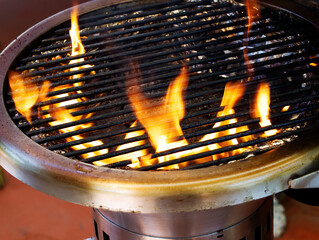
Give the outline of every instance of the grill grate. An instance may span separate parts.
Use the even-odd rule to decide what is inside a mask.
[[[253,148],[246,152],[212,161],[187,166],[181,169],[200,168],[242,159],[252,154],[258,154],[278,146],[278,142],[288,139],[311,127],[312,122],[318,118],[318,82],[319,32],[313,25],[286,12],[268,7],[262,7],[262,18],[254,22],[250,33],[248,49],[250,60],[254,68],[254,76],[247,82],[249,75],[243,54],[243,49],[247,28],[247,17],[245,5],[221,1],[184,1],[179,0],[162,3],[153,3],[142,5],[131,2],[114,5],[85,14],[79,17],[82,40],[86,50],[85,54],[70,57],[69,21],[50,30],[32,44],[32,50],[26,49],[11,67],[39,86],[45,81],[50,81],[52,91],[47,96],[52,97],[65,93],[73,93],[68,96],[51,99],[36,103],[33,109],[32,124],[26,121],[16,110],[9,90],[7,94],[7,110],[18,127],[36,142],[65,156],[89,163],[144,149],[153,151],[146,134],[134,138],[124,139],[126,133],[144,129],[141,125],[129,128],[136,119],[129,104],[125,91],[126,73],[131,72],[130,62],[138,63],[143,77],[142,90],[151,98],[163,97],[171,81],[177,76],[186,60],[189,67],[190,80],[185,96],[186,114],[181,123],[185,138],[189,141],[189,145],[153,154],[154,158],[178,152],[249,135],[259,136],[253,140],[230,146],[140,168],[137,170],[152,170],[182,162],[186,162],[248,146]],[[263,81],[268,81],[271,89],[271,116],[272,126],[260,128],[258,124],[259,119],[250,118],[249,107],[258,84]],[[215,115],[222,110],[220,104],[225,85],[228,81],[240,81],[246,84],[245,95],[235,108],[235,114],[219,117]],[[73,116],[82,116],[94,113],[90,117],[54,126],[47,125],[54,120],[46,115],[54,108],[53,104],[74,99],[86,99],[65,107],[71,111]],[[238,126],[248,126],[250,130],[202,142],[197,141],[205,134],[227,130]],[[72,146],[96,140],[104,141],[102,145],[79,150],[71,150]],[[141,140],[147,141],[143,145],[118,151],[113,151],[117,146]],[[66,133],[58,133],[59,129],[94,122],[92,126]],[[82,154],[93,152],[102,149],[110,149],[109,153],[83,159]],[[214,123],[237,117],[238,122],[224,126],[213,128]],[[270,129],[280,129],[281,133],[270,137],[260,137],[263,132]],[[106,166],[124,168],[132,162],[128,159]],[[82,139],[65,142],[66,137],[81,135]],[[73,71],[69,69],[90,63],[91,67]],[[69,64],[70,60],[84,58],[84,62]],[[288,105],[292,106],[288,111],[282,112],[282,108]],[[57,89],[58,86],[72,85],[65,89]],[[77,78],[71,77],[78,74],[84,74]]]

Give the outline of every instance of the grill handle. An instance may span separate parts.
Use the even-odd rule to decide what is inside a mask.
[[[315,206],[319,206],[319,198],[317,197],[319,193],[319,170],[316,171],[311,173],[294,179],[289,180],[288,184],[289,184],[290,189],[286,190],[285,193],[294,199],[298,201],[306,204]]]
[[[300,177],[296,178],[288,181],[289,187],[289,188],[294,189],[308,189],[319,188],[319,170],[316,171]]]

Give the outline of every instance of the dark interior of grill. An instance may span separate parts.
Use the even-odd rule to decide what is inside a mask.
[[[137,170],[153,170],[178,163],[187,162],[191,163],[180,169],[199,168],[228,163],[267,151],[294,139],[298,134],[311,128],[312,123],[318,119],[319,102],[318,85],[319,32],[317,28],[309,22],[288,12],[265,5],[261,7],[261,18],[253,22],[248,39],[246,39],[248,18],[245,5],[239,2],[217,1],[186,1],[178,0],[143,4],[132,2],[117,4],[78,16],[82,40],[87,53],[71,57],[71,45],[69,33],[70,20],[50,30],[32,43],[15,60],[12,69],[22,74],[25,78],[40,87],[46,81],[50,82],[50,91],[47,99],[36,103],[32,110],[32,125],[16,110],[9,86],[4,94],[7,104],[7,109],[14,122],[27,136],[48,149],[73,159],[89,163],[144,149],[148,150],[154,158],[207,145],[252,135],[253,139],[238,144],[137,168]],[[136,74],[132,69],[132,63],[138,66],[141,73],[140,84],[146,96],[154,100],[154,104],[165,95],[169,85],[178,75],[183,65],[187,65],[189,73],[189,81],[185,96],[185,116],[180,123],[189,145],[155,153],[146,134],[125,140],[126,133],[144,129],[141,124],[130,127],[136,120],[126,93],[126,81],[128,74]],[[251,117],[249,110],[259,84],[265,81],[269,83],[271,92],[270,118],[273,125],[265,127],[258,126],[259,119]],[[227,116],[217,117],[217,113],[223,109],[220,105],[226,82],[243,82],[246,87],[244,95],[234,108],[235,113]],[[77,120],[53,126],[47,124],[53,121],[52,117],[46,117],[56,103],[76,99],[82,99],[66,107]],[[247,125],[249,130],[201,142],[198,141],[206,134],[234,128]],[[240,148],[248,148],[248,150],[231,156],[222,157],[217,160],[193,163],[194,160]],[[99,140],[104,144],[75,151],[71,146]],[[104,166],[115,168],[129,169],[130,158]],[[146,141],[142,145],[118,151],[114,150],[121,145],[141,140]],[[244,56],[245,40],[250,62],[255,73],[251,77]],[[91,124],[87,127],[64,133],[59,132],[59,129],[76,126],[82,124]],[[94,152],[103,149],[109,149],[108,153],[90,157],[82,157],[87,153]],[[236,118],[238,122],[214,128],[215,123]],[[279,129],[276,135],[263,138],[262,133],[271,129]],[[66,142],[65,139],[71,136],[81,136],[81,139]],[[83,62],[69,64],[72,59],[85,58]],[[91,66],[70,71],[69,69],[89,64]],[[290,105],[289,111],[282,111],[283,107]],[[71,77],[80,74],[76,79]]]

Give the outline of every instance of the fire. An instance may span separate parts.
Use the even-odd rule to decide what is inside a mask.
[[[33,80],[24,78],[22,75],[14,71],[9,71],[8,75],[10,88],[12,89],[12,98],[15,104],[16,110],[24,116],[25,116],[27,120],[31,125],[32,109],[33,107],[37,102],[40,96],[42,97],[42,95],[47,93],[43,93],[43,89],[47,88],[48,82],[45,82],[44,87],[44,88],[39,88],[36,84],[32,83],[32,81]]]
[[[84,98],[77,98],[70,100],[61,102],[53,105],[52,109],[49,109],[50,115],[55,121],[48,123],[53,126],[67,123],[76,121],[82,119],[88,118],[92,116],[92,114],[88,114],[77,116],[73,116],[70,110],[67,109],[67,106],[87,100]],[[71,37],[72,49],[71,56],[76,56],[82,54],[86,52],[81,40],[79,27],[78,20],[78,10],[75,6],[71,12],[71,28],[69,31],[70,39]],[[71,147],[76,150],[81,150],[102,145],[103,145],[103,142],[99,140],[88,142],[77,145]],[[63,133],[73,132],[73,131],[90,127],[94,124],[89,123],[87,124],[81,124],[70,127],[60,129],[60,132]],[[88,158],[101,155],[108,153],[108,149],[104,149],[96,151],[87,153],[82,155],[83,158]],[[55,88],[54,91],[68,88],[81,86],[83,84],[81,82],[77,82],[72,85],[66,85]],[[79,135],[75,135],[67,138],[66,140],[70,142],[83,139],[83,137]],[[90,65],[81,65],[83,66],[73,67],[68,71],[76,71],[81,69],[93,67]],[[84,58],[77,58],[79,59],[74,59],[69,62],[70,65],[76,63],[84,62]],[[75,93],[67,93],[58,95],[50,98],[61,98],[69,96]],[[76,74],[71,76],[72,79],[82,78],[83,74]],[[82,91],[78,90],[76,92],[77,94],[82,93]]]
[[[146,97],[143,93],[139,83],[141,76],[140,70],[132,65],[133,74],[127,76],[127,95],[137,119],[130,127],[123,140],[130,140],[132,141],[121,145],[114,151],[118,152],[145,145],[147,140],[133,140],[147,134],[156,153],[160,153],[177,148],[190,145],[184,135],[180,123],[185,115],[185,106],[183,94],[187,87],[189,76],[187,66],[183,67],[178,75],[169,86],[165,96],[160,100],[153,100]],[[32,110],[36,103],[73,96],[73,99],[41,107],[40,110],[49,112],[41,118],[51,118],[55,120],[49,123],[52,127],[74,122],[74,125],[60,129],[60,133],[68,133],[92,127],[94,123],[76,124],[77,121],[90,118],[92,114],[77,115],[72,113],[83,108],[71,108],[76,104],[88,100],[83,97],[76,99],[76,95],[83,92],[79,90],[47,97],[48,93],[81,86],[83,83],[79,81],[73,84],[64,85],[52,88],[47,80],[41,86],[33,83],[31,78],[27,79],[17,72],[9,71],[9,83],[12,90],[12,95],[17,111],[23,115],[31,125],[32,121]],[[131,160],[130,168],[138,168],[152,164],[161,163],[204,152],[237,145],[243,142],[251,141],[254,137],[249,135],[220,142],[189,150],[185,150],[157,157],[152,157],[152,152],[147,149],[133,151],[93,162],[93,164],[100,166],[126,160]],[[241,99],[245,91],[244,84],[239,82],[227,82],[220,106],[224,108],[217,113],[217,119],[235,114],[234,107]],[[264,127],[272,125],[269,118],[270,90],[268,83],[260,83],[253,112],[254,117],[260,118],[260,126]],[[216,139],[241,133],[249,130],[248,126],[235,127],[221,131],[217,129],[221,127],[237,123],[238,119],[234,117],[214,123],[213,129],[217,131],[201,137],[200,142]],[[77,16],[78,12],[76,6],[71,13],[71,29],[69,30],[72,46],[71,56],[82,55],[86,52],[81,40]],[[247,0],[248,25],[244,50],[244,56],[250,79],[253,74],[253,67],[249,60],[247,51],[248,47],[249,33],[254,19],[259,15],[258,8],[254,0]],[[198,163],[233,156],[250,149],[246,147],[195,160],[191,162],[171,165],[161,169],[177,169],[193,163]],[[100,140],[90,141],[70,147],[77,151],[100,146],[101,150],[82,154],[82,158],[90,158],[107,154],[109,150],[102,147],[104,143]],[[82,66],[72,67],[73,64],[85,62],[84,56],[69,62],[70,67],[68,71],[73,72],[83,69],[89,69],[93,65],[83,64]],[[84,136],[74,135],[66,138],[68,142],[83,140]],[[277,129],[265,131],[265,136],[271,136],[278,133]],[[80,79],[84,74],[73,74],[70,79]],[[139,122],[146,130],[135,130]],[[286,106],[282,111],[287,111],[290,106]],[[96,73],[92,70],[91,75]]]
[[[128,89],[128,96],[138,120],[144,127],[150,138],[152,145],[157,153],[176,148],[185,146],[189,144],[183,136],[183,132],[179,123],[183,118],[185,113],[184,106],[184,102],[182,96],[183,90],[187,87],[188,75],[186,67],[183,67],[180,74],[170,85],[163,101],[155,106],[153,102],[145,97],[140,88],[136,77],[130,77],[130,86]],[[239,144],[239,143],[251,140],[251,135],[246,137],[236,138],[207,146],[178,152],[159,157],[151,161],[150,154],[144,155],[139,151],[139,160],[140,164],[135,164],[134,166],[148,165],[144,161],[150,161],[150,163],[160,163],[199,153]],[[233,108],[241,98],[245,90],[244,85],[238,82],[234,83],[229,82],[226,85],[224,94],[221,105],[225,108],[217,114],[218,118],[236,113]],[[249,129],[246,125],[241,127],[233,128],[215,133],[205,135],[200,141],[205,141],[246,131]],[[196,160],[191,163],[198,163],[235,155],[243,152],[247,148],[240,148],[235,150]],[[222,126],[236,123],[238,119],[233,118],[216,123],[212,128],[217,128]],[[174,169],[187,166],[184,162],[163,168],[166,169]],[[135,75],[140,76],[139,70],[134,67]],[[134,143],[134,146],[138,146],[138,143]]]
[[[132,168],[136,168],[144,166],[144,164],[147,164],[150,159],[147,150],[143,149],[143,150],[136,151],[109,158],[104,160],[94,162],[95,165],[101,166],[112,163],[127,160],[132,160],[132,164],[128,165]],[[119,151],[127,149],[144,145],[147,142],[144,140],[138,140],[140,141],[136,141],[129,143],[124,144],[117,147],[116,151]],[[146,133],[145,132],[144,130],[136,130],[138,131],[134,131],[127,133],[124,139],[130,139],[136,137],[142,136]],[[137,121],[136,121],[129,127],[132,128],[137,126]],[[145,159],[142,162],[141,159]],[[143,157],[146,156],[148,157]]]
[[[271,126],[271,122],[269,118],[269,114],[270,108],[269,109],[270,101],[270,91],[269,84],[265,82],[262,82],[259,86],[258,92],[257,94],[255,110],[253,113],[254,117],[258,117],[260,118],[260,122],[259,123],[261,127]],[[270,136],[274,135],[279,131],[275,129],[265,131],[265,136]]]
[[[312,62],[308,64],[312,67],[317,67],[318,65],[318,63],[314,62]],[[315,59],[318,55],[318,54],[315,56],[310,56],[310,59]]]
[[[259,88],[257,96],[257,104],[254,111],[255,117],[260,117],[260,126],[263,127],[270,126],[271,122],[268,117],[269,115],[270,93],[269,85],[266,83],[262,83]],[[253,67],[249,59],[247,50],[251,28],[255,18],[257,20],[260,15],[260,7],[256,0],[245,0],[246,8],[248,19],[248,23],[246,35],[246,38],[244,42],[243,54],[244,56],[245,62],[247,66],[249,76],[248,80],[249,82],[254,73]],[[276,134],[278,130],[274,129],[273,130],[269,130],[265,132],[265,136],[271,136]]]
[[[290,105],[288,105],[282,108],[282,112],[288,111],[290,109]]]
[[[78,21],[78,8],[76,7],[75,6],[71,12],[71,29],[69,30],[69,34],[71,39],[72,49],[72,53],[71,55],[73,56],[81,54],[83,54],[86,52],[81,40],[80,33],[80,31]],[[78,60],[73,60],[73,61],[77,61]],[[69,63],[72,63],[72,60],[71,62]],[[83,61],[82,59],[81,61]]]
[[[188,145],[187,141],[183,136],[183,132],[180,125],[180,122],[183,118],[185,113],[183,97],[182,95],[188,84],[188,77],[187,68],[183,67],[180,74],[169,87],[167,93],[163,102],[156,106],[155,107],[152,101],[146,98],[139,87],[138,78],[134,77],[130,77],[129,82],[130,86],[127,91],[129,99],[131,103],[137,118],[146,130],[150,139],[152,145],[158,153],[178,147]],[[176,153],[160,157],[156,161],[161,162],[172,160],[177,158],[186,153],[180,152],[182,153]],[[139,70],[134,67],[133,68],[136,74],[140,75]],[[176,164],[169,168],[179,168]]]
[[[28,121],[31,125],[31,114],[33,106],[38,102],[46,101],[56,99],[62,99],[62,98],[81,93],[83,92],[80,89],[75,92],[60,94],[49,97],[47,95],[50,90],[57,91],[73,87],[82,86],[81,82],[74,83],[73,85],[63,85],[50,89],[50,84],[47,80],[40,87],[32,83],[32,81],[23,77],[23,75],[13,71],[9,71],[9,81],[12,92],[12,98],[14,101],[17,111],[21,113]],[[52,117],[55,121],[49,122],[50,126],[54,126],[68,123],[91,117],[93,114],[88,114],[77,116],[73,116],[71,110],[67,107],[87,100],[84,98],[77,98],[65,101],[64,101],[47,106],[40,107],[42,111],[46,110],[50,113],[41,117],[46,118]],[[81,40],[77,16],[78,12],[77,7],[74,7],[71,13],[71,28],[69,32],[72,44],[72,49],[71,56],[75,56],[86,53]],[[103,141],[97,140],[73,146],[71,147],[75,150],[83,150],[92,147],[103,145]],[[86,123],[64,128],[58,130],[62,133],[66,133],[90,127],[94,124],[90,123]],[[82,158],[88,158],[109,153],[108,152],[108,148],[96,151],[82,154]],[[66,138],[66,141],[75,141],[83,139],[83,137],[79,135],[76,135]],[[69,71],[75,71],[86,68],[92,67],[90,64],[77,67],[72,67]],[[70,60],[69,64],[79,63],[84,61],[84,58]],[[75,74],[69,78],[76,79],[82,77],[84,74]],[[55,57],[60,59],[60,56]],[[80,110],[79,108],[75,110]]]
[[[256,18],[260,16],[260,7],[257,1],[255,0],[245,0],[246,9],[248,17],[248,32],[250,31],[252,24],[254,20],[254,18]]]
[[[227,116],[235,113],[233,108],[237,102],[241,99],[245,89],[242,83],[237,82],[233,83],[232,82],[228,82],[225,87],[225,89],[221,104],[224,108],[223,110],[217,113],[217,117]],[[205,141],[214,139],[225,136],[231,135],[249,130],[247,126],[240,126],[242,127],[233,128],[226,130],[205,135],[200,141]],[[239,144],[239,140],[241,142],[252,140],[250,136],[246,136],[239,139],[235,138],[230,140],[218,143],[213,144],[208,146],[209,150],[213,150],[225,147]],[[225,152],[221,154],[215,155],[213,157],[214,160],[224,157],[228,157],[242,152],[246,149],[240,148],[229,152]],[[212,128],[217,128],[226,125],[233,124],[237,122],[237,118],[233,118],[216,123]]]
[[[248,52],[248,46],[250,33],[252,25],[254,21],[254,19],[257,19],[260,15],[260,9],[259,5],[256,0],[246,0],[245,2],[247,14],[248,16],[248,24],[246,33],[244,41],[243,56],[244,54],[245,63],[246,63],[249,75],[249,77],[248,81],[250,81],[251,76],[252,78],[253,72],[254,72],[253,67],[249,59]]]
[[[82,118],[80,117],[82,116],[76,117],[74,117],[67,109],[63,108],[58,108],[50,114],[56,121],[50,122],[52,123],[49,124],[53,126],[62,124],[76,121]],[[83,150],[92,147],[98,146],[102,144],[102,142],[100,141],[93,141],[89,142],[73,146],[72,147],[73,149],[78,150]],[[65,133],[72,132],[77,130],[86,128],[92,126],[91,122],[88,124],[83,124],[69,127],[60,129],[61,133]],[[98,151],[86,153],[81,155],[84,158],[88,158],[103,154],[107,154],[108,153],[108,149],[103,149]],[[79,135],[75,135],[70,137],[69,138],[68,136],[67,141],[74,141],[83,139],[83,137]]]

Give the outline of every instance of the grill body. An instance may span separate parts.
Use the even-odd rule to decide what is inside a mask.
[[[142,214],[113,212],[95,209],[93,211],[93,216],[96,235],[98,239],[107,240],[119,240],[123,239],[142,240],[146,240],[167,239],[172,240],[176,239],[195,240],[213,240],[224,239],[239,240],[243,239],[250,240],[255,240],[262,239],[269,240],[273,239],[272,206],[272,196],[268,198],[254,201],[234,206],[221,208],[212,210],[196,211],[189,213],[155,214]]]
[[[60,198],[87,206],[114,211],[148,213],[187,212],[199,210],[206,210],[235,205],[266,197],[289,188],[289,179],[303,175],[319,169],[318,128],[315,123],[311,131],[300,134],[299,138],[292,143],[245,161],[200,169],[162,172],[151,172],[129,171],[119,169],[103,168],[71,159],[48,150],[36,143],[21,132],[13,122],[8,113],[5,101],[1,98],[0,106],[1,132],[1,164],[13,175],[24,182],[41,191]],[[70,10],[67,10],[38,24],[22,35],[9,46],[5,50],[0,56],[1,93],[6,91],[4,84],[7,73],[12,63],[23,50],[37,38],[48,30],[69,19]],[[113,5],[114,1],[103,1],[97,0],[80,6],[79,10],[81,14],[103,7]],[[122,3],[117,0],[116,4]]]

